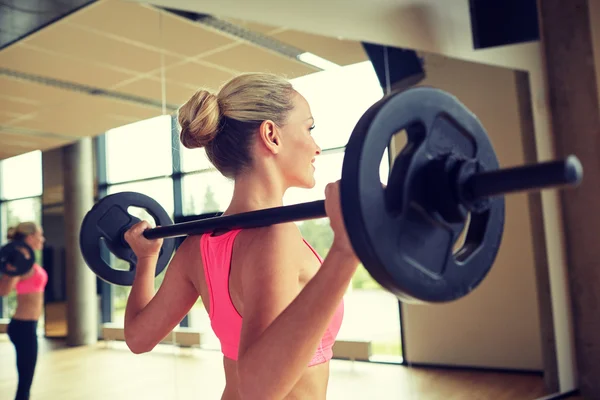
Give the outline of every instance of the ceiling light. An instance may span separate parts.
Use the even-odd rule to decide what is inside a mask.
[[[297,56],[298,60],[323,70],[330,70],[334,69],[341,68],[340,65],[325,59],[312,53],[308,52],[304,52]]]

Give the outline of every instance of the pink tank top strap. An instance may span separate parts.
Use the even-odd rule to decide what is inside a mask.
[[[234,241],[240,230],[234,230],[218,236],[207,234],[201,236],[200,244],[205,278],[210,298],[209,315],[211,326],[215,334],[220,340],[222,351],[226,357],[237,360],[239,340],[242,323],[242,317],[236,309],[230,296],[229,285],[230,267]]]

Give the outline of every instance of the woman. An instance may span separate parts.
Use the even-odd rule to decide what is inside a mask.
[[[332,347],[341,324],[343,313],[343,296],[359,263],[344,229],[340,210],[338,184],[330,183],[325,190],[325,206],[334,234],[333,246],[324,260],[304,241],[296,224],[288,223],[260,228],[219,232],[186,238],[174,256],[158,291],[154,294],[154,276],[161,240],[147,240],[141,234],[149,225],[145,220],[130,228],[125,237],[137,256],[136,274],[126,307],[125,334],[127,344],[134,353],[148,352],[177,325],[200,296],[211,320],[211,325],[221,344],[226,381],[222,399],[322,399],[326,397]],[[243,74],[226,83],[216,95],[201,89],[179,109],[180,139],[187,148],[205,148],[209,159],[222,174],[234,181],[233,197],[224,215],[228,215],[283,205],[283,195],[289,187],[311,188],[315,185],[313,161],[321,151],[311,136],[314,122],[308,102],[286,80],[269,74]]]
[[[37,338],[37,323],[43,310],[44,291],[48,278],[46,271],[35,262],[30,271],[21,276],[2,275],[0,279],[0,296],[6,296],[15,288],[17,295],[17,307],[8,327],[8,335],[16,350],[16,361],[19,380],[15,400],[29,399],[32,384],[37,360],[38,347]],[[8,240],[23,241],[35,251],[42,250],[45,239],[42,228],[33,222],[22,222],[13,228],[9,228],[7,236]]]

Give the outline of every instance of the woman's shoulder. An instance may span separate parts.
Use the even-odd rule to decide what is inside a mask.
[[[177,248],[176,253],[186,253],[186,255],[190,255],[194,256],[195,254],[200,252],[200,247],[201,239],[203,235],[191,235],[186,237],[182,241]]]
[[[302,242],[302,236],[298,227],[293,223],[282,223],[263,227],[240,230],[238,241],[243,242],[260,247],[264,245],[273,245],[292,246]]]
[[[299,229],[295,223],[283,223],[264,227],[247,229],[241,231],[236,239],[235,248],[239,250],[249,258],[258,258],[262,260],[266,258],[273,258],[278,259],[294,257],[301,253],[304,245],[303,238]]]

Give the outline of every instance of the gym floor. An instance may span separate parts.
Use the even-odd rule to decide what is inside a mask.
[[[222,359],[219,352],[199,349],[182,349],[163,344],[150,353],[135,355],[129,352],[122,342],[100,342],[94,346],[66,347],[63,341],[40,338],[40,353],[31,397],[36,400],[75,399],[97,400],[142,399],[219,399],[224,383],[222,371]],[[538,375],[411,368],[402,366],[333,360],[331,364],[331,374],[328,399],[442,399],[446,400],[459,399],[531,400],[546,395],[542,378]],[[0,369],[0,399],[10,400],[17,381],[16,368],[7,368],[15,361],[13,348],[6,334],[0,334],[0,358],[4,367]]]

